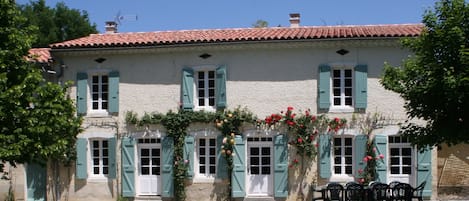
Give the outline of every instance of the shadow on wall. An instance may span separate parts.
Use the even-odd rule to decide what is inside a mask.
[[[460,189],[469,189],[469,144],[462,144],[449,147],[444,145],[441,150],[438,150],[438,182],[439,194],[460,194],[465,192]],[[465,193],[469,195],[469,191]]]

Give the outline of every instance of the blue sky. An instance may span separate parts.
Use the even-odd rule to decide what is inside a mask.
[[[165,0],[63,0],[67,6],[73,8],[87,11],[92,23],[96,23],[99,31],[103,33],[105,21],[113,20],[119,12],[125,18],[118,27],[118,32],[139,32],[173,30],[232,28],[241,28],[250,27],[259,19],[267,21],[270,26],[289,26],[289,13],[301,13],[301,26],[344,25],[387,24],[420,23],[425,10],[433,7],[436,0]],[[62,0],[46,0],[47,5],[54,7],[56,3]],[[21,4],[28,3],[30,0],[16,0]],[[137,15],[137,20],[133,17]]]

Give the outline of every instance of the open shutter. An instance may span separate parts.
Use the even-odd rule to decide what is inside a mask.
[[[216,94],[216,105],[217,109],[224,110],[222,109],[226,108],[226,68],[225,66],[221,66],[216,69],[216,88],[215,86]]]
[[[192,178],[194,175],[194,137],[192,136],[185,136],[184,152],[183,154],[184,160],[188,160],[188,167],[187,174],[188,178]]]
[[[113,71],[109,73],[109,92],[108,96],[109,104],[109,113],[118,113],[119,111],[119,72],[117,71]]]
[[[108,178],[113,179],[117,178],[116,177],[116,142],[116,138],[114,137],[110,138],[109,139],[108,145],[109,151],[109,165]]]
[[[182,75],[181,98],[182,109],[185,110],[189,110],[189,111],[193,109],[193,104],[194,96],[193,98],[194,90],[194,74],[193,69],[188,68],[184,68],[182,71]]]
[[[232,197],[236,198],[239,197],[244,197],[245,195],[245,170],[246,166],[245,159],[245,145],[243,139],[241,135],[236,135],[235,138],[235,143],[233,151],[236,154],[233,158],[233,169],[231,185],[232,185]]]
[[[380,135],[376,135],[374,141],[376,147],[376,151],[377,149],[376,155],[380,155],[381,154],[385,156],[386,157],[382,160],[378,160],[376,161],[376,165],[377,181],[379,181],[383,183],[386,183],[387,181],[387,165],[386,161],[388,157],[387,156],[387,136]]]
[[[274,193],[275,197],[287,198],[288,194],[288,158],[287,143],[288,139],[287,139],[286,135],[278,135],[274,137]]]
[[[357,65],[355,68],[355,108],[361,109],[365,109],[367,106],[367,65]]]
[[[354,146],[355,154],[355,178],[362,178],[362,175],[360,175],[359,170],[364,170],[367,164],[363,160],[366,154],[366,152],[368,137],[365,135],[357,135],[355,138],[355,142]]]
[[[418,161],[417,168],[417,184],[415,185],[419,185],[423,182],[426,181],[423,192],[423,196],[428,197],[432,196],[432,170],[431,172],[432,167],[431,162],[432,164],[432,151],[430,148],[426,148],[423,152],[418,151],[417,158],[417,163]]]
[[[319,174],[321,178],[330,178],[331,176],[331,160],[330,156],[331,148],[331,135],[327,134],[322,134],[320,135],[319,136],[319,149],[318,151],[320,160],[319,165]]]
[[[87,110],[87,95],[88,81],[88,77],[87,73],[86,73],[81,72],[77,73],[77,97],[76,101],[77,105],[77,112],[79,115],[83,115],[86,114]]]
[[[222,135],[218,135],[217,138],[216,142],[217,152],[217,167],[216,171],[217,175],[217,178],[222,179],[227,179],[228,177],[228,165],[224,155],[221,154],[221,148],[224,136]]]
[[[163,162],[162,177],[162,182],[163,188],[162,193],[162,197],[173,197],[174,186],[173,177],[173,167],[174,147],[173,138],[168,136],[167,136],[163,138],[162,143],[162,158]]]
[[[122,196],[125,197],[134,197],[135,195],[135,163],[134,159],[135,155],[135,140],[132,138],[128,137],[124,137],[123,139],[122,137]]]
[[[330,71],[331,71],[330,66],[326,65],[320,65],[319,68],[318,92],[318,105],[320,109],[328,109],[330,106],[330,74],[331,76]]]
[[[46,168],[38,164],[32,163],[28,163],[26,166],[26,171],[27,193],[26,200],[29,201],[45,201],[46,199],[46,190],[47,172]]]
[[[79,179],[86,179],[87,177],[87,142],[88,142],[86,138],[78,138],[76,142],[77,159],[76,160],[76,178]]]

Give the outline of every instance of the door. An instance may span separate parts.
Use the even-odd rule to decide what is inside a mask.
[[[414,164],[414,152],[413,148],[406,138],[398,136],[389,136],[389,182],[396,181],[407,183],[414,185],[414,177],[415,173]]]
[[[247,191],[248,195],[253,196],[271,196],[273,193],[273,163],[272,165],[273,157],[273,146],[272,137],[248,137],[247,156],[248,161],[247,166]]]
[[[156,140],[149,140],[155,143],[140,143],[141,141],[139,139],[139,145],[138,152],[139,156],[138,179],[138,185],[139,183],[138,189],[139,195],[161,195],[161,144],[156,142]],[[157,142],[160,142],[159,138]],[[147,141],[145,139],[143,142]]]

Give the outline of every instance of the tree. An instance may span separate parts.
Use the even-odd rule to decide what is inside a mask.
[[[469,5],[463,0],[442,0],[435,4],[434,10],[427,10],[423,18],[424,27],[420,36],[415,38],[402,40],[404,47],[409,48],[415,55],[405,60],[399,68],[385,65],[384,74],[380,83],[387,89],[398,93],[405,101],[405,107],[409,119],[417,119],[426,121],[424,125],[408,121],[403,128],[402,133],[409,137],[412,143],[421,147],[445,144],[452,145],[462,143],[469,143],[469,39]]]
[[[32,1],[28,4],[17,6],[21,9],[21,14],[28,19],[28,25],[32,25],[39,28],[34,32],[38,36],[38,40],[31,46],[36,47],[47,47],[49,44],[78,38],[94,33],[97,33],[96,24],[91,24],[87,12],[69,8],[62,2],[57,3],[55,8],[51,8],[46,5],[44,0],[39,0],[35,2]]]
[[[252,27],[257,28],[261,28],[268,27],[268,22],[264,20],[258,19],[260,20],[257,20],[253,25],[252,23]]]
[[[17,163],[35,163],[44,164],[50,159],[68,162],[74,160],[75,154],[74,147],[77,135],[81,130],[81,118],[76,116],[75,107],[72,100],[67,95],[67,88],[44,80],[39,70],[33,64],[26,61],[26,57],[34,38],[32,34],[35,30],[25,23],[26,19],[20,15],[14,0],[1,0],[0,5],[0,49],[0,161],[9,163],[13,165]]]

